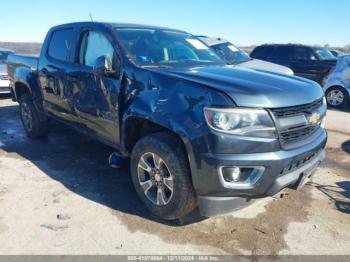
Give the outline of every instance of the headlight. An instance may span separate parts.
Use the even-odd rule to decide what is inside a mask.
[[[248,137],[271,138],[276,138],[275,127],[273,122],[267,111],[260,109],[237,108],[227,109],[223,109],[205,108],[204,112],[207,123],[211,128],[217,131],[230,134],[244,136]]]

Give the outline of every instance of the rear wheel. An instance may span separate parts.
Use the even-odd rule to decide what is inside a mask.
[[[33,103],[32,98],[30,94],[23,94],[20,99],[20,114],[23,126],[28,137],[33,138],[38,138],[43,136],[47,134],[48,132],[48,121],[46,117],[44,117],[40,118],[40,114],[35,107]]]
[[[326,91],[326,95],[327,103],[330,107],[338,108],[342,108],[343,107],[349,103],[349,95],[345,89],[341,87],[336,86],[330,88]]]
[[[153,134],[145,137],[138,141],[133,149],[131,157],[131,175],[134,186],[140,198],[149,210],[154,214],[164,219],[172,220],[181,218],[187,215],[196,207],[195,194],[190,177],[190,173],[186,157],[185,151],[177,138],[170,134],[161,132]]]

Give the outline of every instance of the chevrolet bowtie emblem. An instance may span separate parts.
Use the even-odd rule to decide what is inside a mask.
[[[320,114],[316,113],[314,113],[309,117],[308,121],[309,119],[309,123],[312,123],[310,124],[315,125],[319,123],[321,117]]]

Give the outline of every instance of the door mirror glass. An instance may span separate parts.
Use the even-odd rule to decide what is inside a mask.
[[[112,63],[111,59],[108,55],[104,55],[99,57],[95,60],[95,62],[93,67],[93,71],[95,75],[100,76],[112,71]]]

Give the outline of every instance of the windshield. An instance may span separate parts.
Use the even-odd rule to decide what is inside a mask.
[[[193,66],[216,65],[223,65],[223,64],[219,57],[198,39],[192,35],[182,32],[168,30],[128,28],[116,28],[117,34],[127,52],[129,57],[136,63],[143,66]]]
[[[226,64],[237,64],[249,61],[251,59],[248,54],[241,50],[235,46],[228,42],[226,43],[219,44],[211,47],[220,58],[224,60]]]
[[[320,60],[335,60],[337,59],[328,49],[324,48],[316,48],[315,51],[317,55]]]

